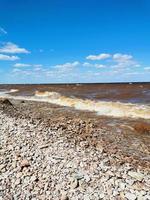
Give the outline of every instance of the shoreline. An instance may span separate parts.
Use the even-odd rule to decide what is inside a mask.
[[[2,161],[1,163],[2,197],[14,197],[20,199],[28,199],[28,197],[39,199],[63,199],[63,197],[71,199],[86,199],[86,197],[90,199],[130,199],[129,196],[135,197],[135,199],[142,194],[141,198],[145,199],[150,195],[148,190],[150,179],[149,159],[140,159],[145,155],[149,156],[149,152],[142,154],[140,150],[133,146],[132,148],[125,144],[130,139],[140,142],[144,149],[148,143],[143,142],[150,136],[145,136],[143,140],[138,135],[134,136],[135,132],[130,125],[137,122],[133,120],[127,122],[123,119],[119,119],[95,116],[94,113],[82,112],[54,105],[44,103],[10,100],[10,105],[0,103],[0,119],[1,141],[2,145],[1,152]],[[141,156],[137,157],[135,150],[136,149]],[[128,138],[130,133],[132,137]],[[125,134],[126,130],[129,134]],[[147,151],[150,149],[147,146]]]

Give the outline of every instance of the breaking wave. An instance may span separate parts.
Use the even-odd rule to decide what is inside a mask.
[[[72,107],[79,110],[85,110],[97,112],[100,115],[112,116],[119,117],[124,117],[141,118],[150,119],[150,107],[148,106],[133,104],[126,103],[114,102],[96,101],[87,99],[85,100],[77,98],[72,98],[60,95],[59,93],[53,92],[41,92],[37,91],[35,94],[35,96],[42,97],[40,98],[46,97],[48,102],[56,104],[63,106],[67,106]]]
[[[0,91],[0,95],[4,95],[8,93],[8,94],[11,93],[18,92],[19,90],[18,89],[14,89],[8,90],[3,89],[1,90]]]
[[[85,110],[95,112],[99,115],[111,116],[116,117],[139,118],[150,119],[150,106],[145,105],[133,104],[129,103],[113,102],[97,101],[86,99],[75,98],[64,96],[59,93],[55,92],[50,92],[46,91],[44,92],[36,91],[34,96],[27,96],[29,97],[21,96],[12,96],[9,94],[5,94],[5,97],[10,98],[22,100],[29,100],[36,101],[47,102],[58,105],[71,107],[80,110]],[[10,94],[12,91],[11,89]]]

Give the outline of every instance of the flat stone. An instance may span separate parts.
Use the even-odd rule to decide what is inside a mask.
[[[84,178],[84,175],[81,173],[76,174],[74,177],[76,178],[74,179],[80,180]]]
[[[120,184],[119,182],[119,187],[122,191],[123,189],[124,191],[125,187],[126,184],[122,182]]]
[[[87,183],[90,182],[91,179],[89,175],[85,175],[84,178]]]
[[[128,175],[135,179],[139,181],[142,181],[143,177],[144,179],[144,174],[143,174],[139,172],[134,172],[130,171],[129,170]]]
[[[125,194],[125,197],[129,200],[136,200],[136,195],[132,193],[129,193],[129,192]]]

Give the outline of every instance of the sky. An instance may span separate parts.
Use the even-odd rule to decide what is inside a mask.
[[[150,0],[57,0],[0,0],[0,83],[64,83],[121,82],[141,82],[146,81],[150,82]]]

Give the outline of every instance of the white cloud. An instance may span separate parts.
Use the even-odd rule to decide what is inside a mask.
[[[20,59],[18,56],[10,56],[2,54],[0,54],[0,60],[3,60],[8,61],[6,60],[10,61],[14,61]]]
[[[31,66],[35,67],[39,68],[37,67],[42,67],[44,65],[40,64],[35,64]]]
[[[56,78],[56,79],[61,81],[62,78],[67,79],[67,78],[71,79],[71,77],[78,76],[78,69],[80,69],[75,67],[81,64],[77,61],[73,62],[70,62],[59,65],[52,66],[49,68],[43,66],[39,64],[30,64],[31,67],[34,67],[32,68],[21,68],[20,66],[24,66],[24,64],[22,63],[17,63],[13,66],[18,66],[12,70],[13,74],[18,77],[21,76],[21,77],[25,77],[31,75],[33,78],[38,77],[40,78],[43,77],[47,78],[46,77],[51,79]],[[16,68],[19,66],[20,68]]]
[[[12,54],[25,53],[31,53],[29,51],[24,48],[21,48],[17,45],[13,43],[9,42],[7,42],[7,44],[6,42],[4,46],[0,48],[0,53],[8,53]]]
[[[85,67],[93,67],[93,64],[92,64],[88,62],[84,62],[82,65]]]
[[[43,66],[40,64],[31,64],[17,63],[14,65],[15,67],[12,74],[17,77],[18,80],[20,77],[24,77],[24,80],[28,80],[27,76],[32,78],[32,80],[39,81],[39,80],[43,80],[43,82],[79,82],[76,80],[81,80],[81,77],[83,82],[87,82],[87,81],[91,82],[98,81],[110,81],[111,77],[114,80],[121,80],[134,77],[144,74],[144,69],[149,71],[145,71],[145,73],[149,74],[150,67],[141,68],[137,68],[140,67],[139,63],[134,60],[133,56],[126,54],[117,53],[113,55],[111,55],[110,59],[105,62],[105,64],[100,64],[104,62],[98,61],[92,62],[94,61],[83,62],[83,63],[78,61],[72,62],[68,62],[63,64],[59,64],[54,66]],[[83,68],[83,71],[81,67],[86,67],[88,68]],[[22,67],[28,67],[26,68],[20,68]],[[140,72],[137,71],[140,70]]]
[[[127,62],[132,60],[133,56],[125,54],[117,53],[113,55],[113,60],[117,62],[122,63]]]
[[[17,63],[12,66],[17,67],[30,67],[41,68],[43,66],[40,64],[29,64],[21,63]]]
[[[58,65],[53,66],[54,69],[64,70],[62,71],[67,70],[65,71],[69,70],[73,70],[72,69],[80,64],[78,61],[76,61],[71,63],[69,62],[64,64]]]
[[[130,75],[128,76],[132,75],[130,76],[135,75],[143,74],[143,72],[127,72],[129,73],[125,73],[125,75]]]
[[[13,73],[20,72],[21,72],[21,70],[17,68],[16,68],[12,70]]]
[[[4,28],[0,27],[0,35],[2,35],[5,34],[3,35],[7,34],[7,32]]]
[[[134,66],[135,67],[140,67],[140,64],[138,63],[134,60],[132,55],[117,53],[112,55],[110,54],[101,53],[103,54],[95,55],[90,55],[86,57],[86,59],[93,60],[93,61],[96,60],[104,60],[102,59],[112,58],[109,60],[111,64],[109,65],[108,66],[108,67],[115,68],[122,68]],[[82,66],[93,67],[102,68],[107,67],[106,65],[98,64],[93,64],[86,62],[82,64],[84,65]]]
[[[100,64],[95,64],[94,66],[97,68],[106,68],[106,65]]]
[[[13,66],[16,67],[27,67],[32,66],[30,64],[18,63],[17,63]]]
[[[18,75],[22,77],[23,76],[25,76],[28,75],[26,76],[30,75],[34,75],[31,70],[24,70],[21,68],[14,68],[12,71],[13,74]]]
[[[123,68],[127,68],[125,69],[133,67],[135,68],[140,67],[140,64],[138,63],[134,60],[132,55],[117,53],[113,55],[112,61],[118,64],[115,64],[111,65],[111,68],[116,68],[118,69],[121,68],[119,69]]]
[[[138,67],[142,67],[140,66],[142,65],[138,64],[133,65],[138,68]]]
[[[144,70],[149,71],[150,71],[150,67],[145,67]]]
[[[103,54],[95,55],[90,55],[86,57],[86,59],[91,60],[103,60],[111,57],[111,55],[110,54],[102,53]]]
[[[95,64],[87,62],[85,62],[81,65],[85,67],[90,67],[101,68],[105,68],[106,66],[102,64],[96,64],[95,62]]]
[[[40,71],[44,70],[40,67],[36,67],[35,69],[34,67],[34,71]]]

